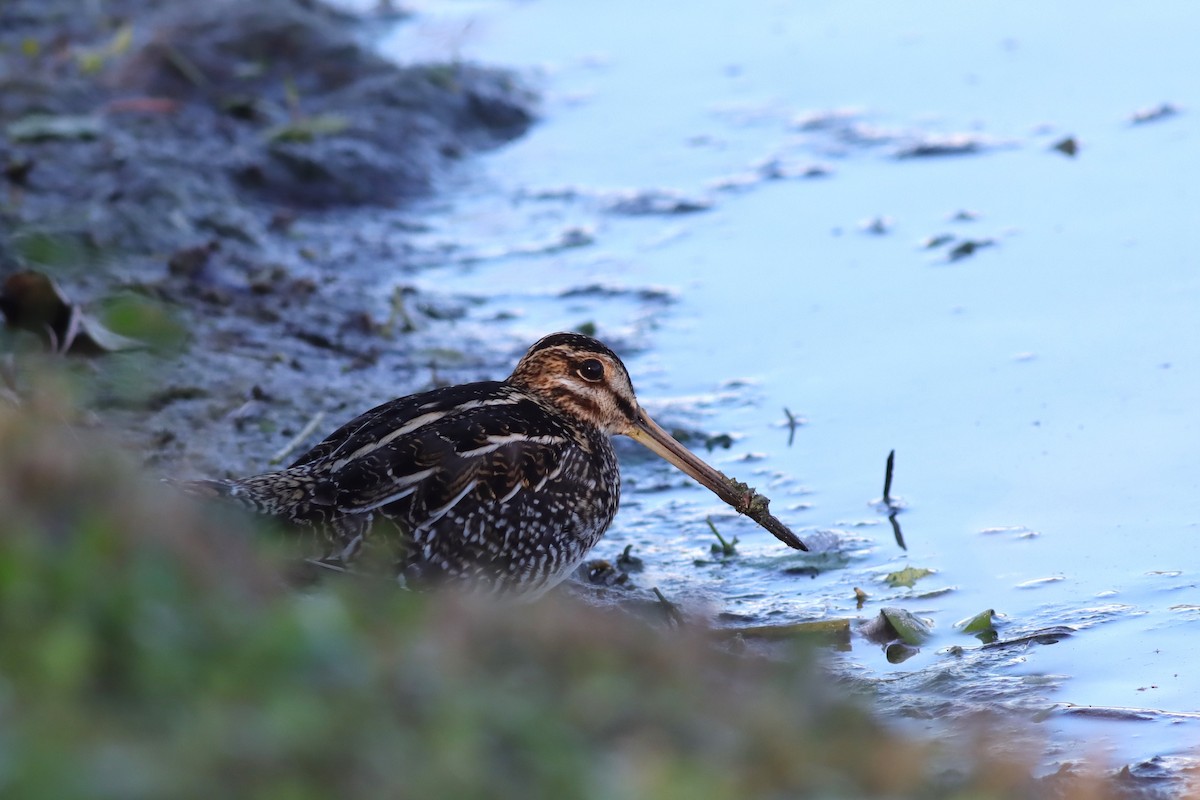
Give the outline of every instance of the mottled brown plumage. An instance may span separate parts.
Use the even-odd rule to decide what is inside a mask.
[[[762,524],[791,546],[803,548],[802,543],[766,511],[765,498],[715,472],[672,439],[640,410],[625,366],[609,348],[592,338],[561,332],[544,338],[532,346],[507,380],[447,387],[390,401],[345,424],[286,469],[231,481],[198,481],[189,485],[194,491],[227,496],[255,510],[324,532],[326,544],[316,561],[339,569],[369,552],[382,553],[408,581],[456,580],[482,590],[539,594],[562,580],[580,563],[611,523],[619,503],[620,475],[610,435],[631,435]]]

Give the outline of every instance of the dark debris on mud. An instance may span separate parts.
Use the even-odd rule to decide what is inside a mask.
[[[513,73],[456,62],[399,68],[365,46],[360,22],[309,0],[192,3],[185,0],[107,0],[104,4],[61,0],[8,0],[0,13],[0,279],[27,270],[43,271],[83,306],[131,294],[175,320],[186,332],[187,347],[145,355],[132,368],[146,386],[140,398],[100,401],[100,417],[161,468],[223,474],[256,466],[318,411],[356,413],[374,402],[495,366],[465,355],[473,347],[437,325],[454,299],[423,302],[402,279],[411,269],[403,243],[363,244],[355,239],[355,215],[396,209],[435,190],[467,154],[519,137],[534,122],[536,97]],[[446,376],[447,364],[465,373]]]

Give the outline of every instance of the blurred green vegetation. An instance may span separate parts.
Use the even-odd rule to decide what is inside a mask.
[[[59,381],[34,381],[17,406],[0,405],[0,795],[27,798],[251,797],[256,798],[498,797],[550,798],[945,797],[1106,796],[1100,783],[1032,781],[1027,767],[990,753],[986,738],[955,751],[884,729],[828,682],[807,650],[784,651],[783,659],[732,651],[699,625],[675,629],[582,604],[561,592],[528,606],[473,602],[468,598],[403,593],[388,581],[344,579],[301,591],[287,586],[287,542],[219,509],[199,508],[170,488],[139,473],[104,439],[63,421],[77,417]]]
[[[116,293],[103,299],[98,305],[98,315],[105,327],[117,334],[133,339],[157,351],[165,353],[178,353],[183,347],[187,332],[168,306],[144,295],[129,291]]]
[[[36,269],[46,269],[57,275],[68,274],[73,271],[82,271],[89,266],[104,261],[104,256],[83,236],[73,233],[16,226],[16,230],[8,232],[11,242],[12,255],[17,263]]]

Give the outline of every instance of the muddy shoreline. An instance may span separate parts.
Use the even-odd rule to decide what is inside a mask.
[[[366,42],[371,24],[304,0],[196,5],[178,0],[87,4],[22,0],[6,4],[0,36],[0,158],[7,190],[0,205],[0,275],[34,269],[54,279],[66,295],[120,333],[147,340],[149,349],[98,356],[83,368],[91,410],[157,473],[223,475],[263,467],[272,454],[322,413],[313,437],[377,401],[440,383],[493,374],[503,368],[450,325],[465,300],[422,295],[404,282],[411,263],[404,208],[434,194],[473,154],[520,136],[535,120],[537,97],[514,73],[451,61],[403,68],[381,59]]]

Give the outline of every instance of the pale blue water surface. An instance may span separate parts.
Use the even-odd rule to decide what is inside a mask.
[[[636,582],[738,624],[770,624],[826,617],[869,617],[896,605],[933,621],[935,639],[902,665],[889,664],[878,647],[856,637],[849,652],[830,654],[836,670],[879,680],[880,707],[924,718],[999,705],[1041,717],[1050,762],[1088,757],[1125,763],[1156,756],[1193,756],[1200,745],[1200,154],[1200,17],[1192,3],[718,2],[675,4],[610,0],[415,2],[416,15],[381,41],[382,50],[403,62],[446,54],[517,68],[546,95],[542,121],[528,136],[472,165],[450,196],[427,210],[421,245],[458,261],[417,275],[422,289],[486,297],[462,324],[486,324],[516,351],[544,333],[589,322],[624,353],[644,405],[665,425],[734,435],[734,446],[701,455],[772,496],[774,510],[814,547],[811,555],[795,554],[668,468],[628,454],[624,508],[596,554],[612,558],[628,543],[647,561]],[[981,651],[952,625],[988,607],[1001,613],[1001,639],[1061,624],[1078,630],[1060,643]],[[906,553],[878,508],[886,453],[894,447]],[[721,563],[709,553],[708,515],[739,541],[739,557]],[[630,198],[707,205],[695,213],[618,213]],[[1147,720],[1106,720],[1068,712],[1069,705],[1149,709]],[[967,154],[900,158],[914,143],[975,143]],[[882,576],[909,565],[936,571],[910,588],[888,588]],[[1179,112],[1137,125],[1131,115],[1164,102]],[[784,408],[805,419],[789,447]],[[947,254],[967,240],[985,245],[957,261]],[[1050,147],[1070,136],[1079,146],[1074,158]],[[854,602],[856,585],[871,596],[861,611]]]

